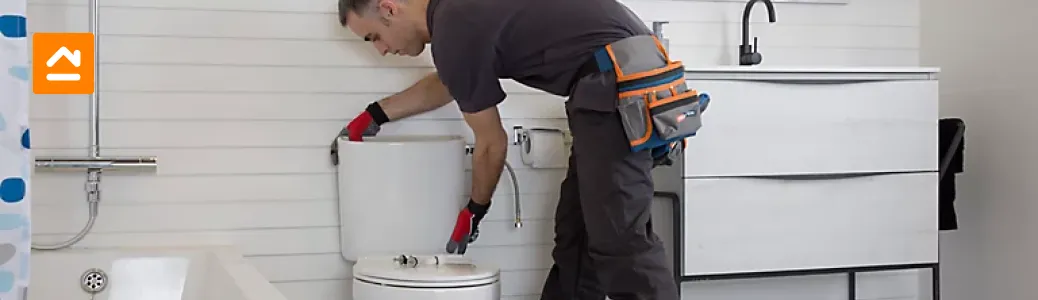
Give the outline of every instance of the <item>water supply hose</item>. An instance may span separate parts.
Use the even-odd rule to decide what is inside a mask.
[[[513,186],[514,206],[514,228],[522,228],[521,205],[519,188],[518,179],[512,166],[505,160],[504,165],[509,174]],[[471,154],[474,150],[474,146],[470,145],[465,145],[465,154]]]
[[[506,160],[504,164],[509,174],[513,185],[514,205],[515,216],[514,219],[514,224],[515,228],[521,228],[522,226],[521,214],[520,197],[519,187],[517,177],[514,170],[510,164]]]

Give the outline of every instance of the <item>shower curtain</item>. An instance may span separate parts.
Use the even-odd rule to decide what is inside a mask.
[[[29,134],[29,83],[27,31],[25,22],[26,0],[0,0],[0,72],[0,144],[0,206],[0,299],[25,299],[29,276],[30,228],[30,214],[29,181],[33,163],[30,153]]]

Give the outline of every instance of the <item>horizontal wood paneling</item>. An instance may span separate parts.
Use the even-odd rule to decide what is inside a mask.
[[[353,118],[371,102],[388,96],[393,93],[306,93],[290,95],[251,92],[229,93],[204,93],[126,92],[103,92],[103,108],[100,115],[103,122],[113,120],[126,121],[133,120],[154,122],[159,121],[253,121],[261,120],[304,121],[336,121],[339,127],[346,120]],[[512,94],[499,107],[502,119],[561,119],[566,117],[564,109],[564,98],[543,94]],[[38,121],[55,121],[88,120],[87,96],[77,95],[33,95],[31,117]],[[452,102],[439,109],[413,116],[407,120],[457,120],[462,117],[455,103]],[[169,123],[174,126],[182,123]]]
[[[776,3],[777,16],[784,22],[792,24],[815,25],[831,25],[836,24],[886,26],[902,26],[917,27],[919,21],[918,17],[919,11],[918,1],[904,0],[872,0],[868,1],[854,1],[849,5],[815,5]],[[101,7],[130,8],[178,9],[210,11],[251,12],[272,12],[292,14],[307,13],[317,13],[332,14],[336,11],[335,3],[321,0],[299,0],[287,2],[279,0],[225,0],[217,1],[195,0],[106,0]],[[640,0],[622,0],[646,21],[659,19],[704,22],[733,21],[741,20],[744,3],[700,1]],[[30,6],[39,5],[61,5],[86,6],[88,0],[29,0]],[[752,15],[754,21],[766,21],[766,13]],[[763,7],[757,7],[754,12],[764,12]]]
[[[136,233],[190,230],[194,231],[214,230],[277,229],[305,227],[338,226],[337,217],[333,202],[320,202],[252,204],[246,205],[226,205],[212,204],[201,207],[162,205],[152,205],[139,207],[107,206],[101,209],[103,217],[97,219],[92,232],[97,233]],[[481,245],[521,245],[551,242],[552,227],[550,221],[542,220],[528,220],[523,223],[523,227],[518,229],[512,227],[512,221],[494,221],[490,220],[481,225]],[[72,234],[79,231],[86,222],[86,212],[80,209],[63,209],[51,207],[45,207],[34,211],[33,234]]]
[[[831,48],[817,47],[809,48],[794,46],[775,46],[762,41],[758,46],[759,51],[765,59],[763,65],[795,65],[818,66],[848,65],[867,66],[911,66],[917,64],[916,50],[905,48]],[[724,45],[706,46],[671,45],[670,52],[673,58],[680,60],[690,67],[737,64],[738,42]],[[258,64],[250,64],[242,62],[242,58],[232,59],[217,58],[191,64],[191,66],[239,66],[284,67],[336,68],[351,67],[329,64],[320,64],[312,65],[308,62],[294,62],[290,60],[269,62]],[[177,59],[173,55],[171,59],[148,62],[106,62],[102,64],[102,70],[106,70],[112,65],[135,64],[163,65],[178,63],[168,61]],[[527,93],[546,95],[515,84],[512,80],[501,80],[506,92]],[[393,63],[383,63],[373,62],[362,67],[384,68]],[[431,67],[424,65],[400,67],[402,68],[429,68],[419,72],[432,71]],[[119,90],[119,87],[104,86],[103,90]],[[391,61],[399,58],[382,58],[382,60]],[[378,93],[390,93],[385,90],[379,90]]]
[[[370,44],[350,35],[343,37],[345,29],[333,28],[334,34],[303,39],[295,35],[278,35],[276,31],[245,31],[251,34],[269,34],[260,36],[241,37],[242,33],[226,33],[234,38],[221,38],[218,32],[190,27],[126,27],[121,19],[152,14],[161,19],[169,13],[159,10],[123,10],[111,8],[101,10],[115,19],[106,19],[102,32],[101,50],[103,63],[170,63],[335,66],[365,66],[398,67],[432,66],[430,52],[424,52],[419,59],[392,56],[380,57]],[[919,41],[918,33],[913,27],[836,25],[826,26],[794,25],[778,23],[753,23],[750,34],[759,37],[760,46],[809,48],[914,49]],[[678,22],[665,25],[666,32],[684,32],[679,35],[668,36],[671,46],[728,46],[741,44],[741,23],[737,22],[705,23]],[[314,19],[336,22],[333,15],[314,15],[295,25],[291,19],[283,21],[284,14],[272,14],[269,19],[255,21],[259,23],[284,22],[283,26],[309,27]],[[57,24],[32,24],[34,32],[83,30],[87,28],[66,28],[80,23],[61,23]],[[183,14],[174,18],[210,18],[207,11],[178,11]],[[208,26],[223,26],[231,29],[234,15],[210,17],[227,24],[204,24]],[[165,56],[160,54],[178,48],[194,50]],[[133,31],[106,32],[105,28],[126,28]],[[39,7],[40,13],[48,13],[56,7]],[[305,51],[313,55],[288,55],[294,51]],[[218,12],[222,14],[241,14],[234,12]]]
[[[150,232],[125,232],[115,233],[93,232],[77,243],[75,247],[101,248],[147,246],[164,246],[186,244],[221,244],[226,243],[238,246],[246,256],[284,255],[293,254],[322,254],[339,252],[339,226],[326,226],[324,227],[304,227],[234,230],[217,230]],[[47,234],[34,232],[33,243],[50,243],[65,240],[70,236],[66,234]],[[102,204],[101,213],[103,218],[107,218],[107,207]],[[34,221],[44,221],[34,217]]]
[[[92,231],[96,233],[113,232],[144,232],[190,230],[230,230],[256,228],[279,228],[329,226],[336,226],[338,215],[335,210],[335,203],[331,201],[313,200],[309,201],[256,203],[245,205],[234,203],[192,204],[183,205],[171,204],[158,204],[137,206],[115,205],[102,207],[101,217],[97,219]],[[77,201],[79,205],[38,206],[33,212],[34,219],[33,228],[34,233],[75,233],[86,221],[85,205]]]
[[[104,174],[101,212],[96,227],[77,247],[107,247],[201,243],[228,243],[240,246],[247,258],[291,300],[349,300],[349,266],[340,259],[334,168],[329,163],[327,146],[342,126],[368,103],[396,92],[433,70],[428,52],[417,58],[382,57],[336,22],[334,0],[106,0],[101,2],[101,119],[102,154],[106,156],[158,156],[159,168],[157,174]],[[910,66],[918,64],[917,0],[869,0],[846,5],[776,4],[778,23],[768,24],[762,4],[754,10],[751,34],[758,37],[765,65]],[[503,300],[535,300],[550,264],[552,218],[564,169],[534,170],[521,165],[516,147],[511,147],[508,160],[517,170],[526,223],[516,231],[511,222],[513,190],[507,174],[502,175],[481,239],[469,252],[474,259],[502,265]],[[648,0],[626,0],[645,21],[666,20],[672,55],[692,67],[735,63],[743,3]],[[711,300],[746,299],[805,300],[843,300],[845,279],[841,275],[791,278],[685,283],[684,299]],[[82,173],[37,173],[34,178],[34,242],[62,241],[79,230],[86,219]],[[87,144],[87,96],[32,95],[34,156],[82,156]],[[564,100],[506,80],[501,80],[510,97],[500,107],[505,129],[515,125],[566,128]],[[87,0],[29,0],[29,28],[30,32],[87,30]],[[454,104],[383,127],[383,133],[460,134],[473,141]],[[915,299],[913,272],[860,275],[858,299]]]
[[[306,200],[238,203],[234,202],[212,203],[126,205],[105,205],[101,216],[94,225],[92,232],[98,233],[111,232],[138,232],[216,230],[240,230],[260,228],[330,227],[339,225],[337,201],[328,199],[316,200]],[[86,221],[86,205],[77,199],[67,199],[75,204],[37,205],[34,214],[33,232],[41,234],[56,233],[76,233]],[[543,195],[527,195],[523,213],[523,226],[517,233],[541,233],[537,228],[541,222],[549,222],[554,213],[552,201]],[[513,211],[511,199],[495,199],[495,209],[485,222],[498,222],[511,226]],[[536,241],[544,238],[536,236],[524,236],[523,239]],[[501,228],[507,232],[514,232],[509,228]],[[487,225],[491,228],[498,228],[498,225]]]
[[[334,173],[335,169],[330,163],[328,147],[312,148],[173,148],[105,149],[101,151],[103,156],[157,156],[160,160],[156,174],[161,176],[178,175],[293,174]],[[34,154],[38,157],[62,156],[81,157],[85,150],[55,149],[37,149]],[[519,163],[513,163],[514,168],[521,183],[531,180],[540,180],[540,176],[534,176],[530,179],[524,180],[521,174],[524,170]],[[503,175],[503,179],[510,185],[510,179]],[[538,169],[531,172],[545,172]],[[500,188],[506,187],[499,183]],[[140,176],[154,176],[152,175],[136,175]]]
[[[381,67],[355,68],[276,67],[264,66],[177,65],[176,65],[113,64],[101,67],[101,91],[204,92],[226,93],[231,92],[245,92],[286,93],[282,96],[289,97],[295,94],[318,93],[394,93],[411,86],[414,82],[432,72],[432,68],[425,67],[405,68],[385,68]],[[501,80],[503,90],[508,93],[543,93],[521,85],[510,80]]]
[[[337,24],[331,7],[310,13],[266,11],[260,12],[242,10],[150,9],[139,7],[123,7],[114,5],[101,9],[104,20],[101,61],[107,63],[164,63],[333,67],[337,66],[418,67],[432,66],[428,51],[418,59],[395,57],[381,58],[368,46]],[[765,64],[798,64],[821,65],[846,64],[857,65],[904,65],[917,63],[913,50],[918,48],[919,39],[914,17],[918,9],[913,1],[882,1],[869,6],[853,5],[856,12],[837,6],[778,5],[779,23],[763,24],[765,13],[754,14],[752,34],[760,39],[760,52],[767,54]],[[730,64],[735,60],[721,58],[735,52],[741,38],[741,26],[736,3],[700,3],[677,1],[628,1],[634,10],[643,13],[646,23],[660,18],[671,21],[666,31],[682,33],[668,35],[675,56],[692,65]],[[33,14],[49,17],[30,19],[30,31],[86,30],[86,7],[34,4],[29,7]],[[688,7],[684,10],[665,9],[682,15],[655,14],[660,5]],[[846,55],[827,55],[827,50],[850,53]],[[312,55],[283,55],[302,50]],[[869,60],[861,57],[887,57],[886,60]],[[191,51],[166,51],[169,49],[191,49]],[[798,60],[792,57],[810,57]]]
[[[349,118],[343,120],[313,121],[245,121],[227,120],[197,121],[105,121],[101,123],[103,143],[109,148],[126,149],[150,148],[154,149],[189,148],[305,148],[319,147],[327,149]],[[33,121],[34,148],[51,149],[62,149],[86,147],[89,137],[82,134],[88,126],[87,121],[41,121]],[[379,135],[463,135],[469,144],[475,143],[471,131],[463,120],[402,120],[384,124]],[[512,136],[511,127],[516,126],[568,129],[566,119],[505,119],[502,126]],[[510,153],[518,160],[519,148]]]
[[[104,204],[123,204],[204,203],[281,201],[287,202],[326,199],[336,199],[336,174],[322,173],[300,174],[258,174],[242,175],[230,174],[216,175],[156,176],[109,173],[102,178],[104,184],[119,187],[105,190]],[[34,192],[34,204],[55,205],[82,198],[82,185],[86,177],[77,172],[61,173],[37,173],[39,179],[34,181],[35,185],[49,187]],[[523,204],[537,205],[541,198],[555,199],[558,193],[558,187],[565,175],[565,170],[547,171],[530,171],[518,169],[516,173],[519,182],[521,200]],[[511,202],[514,192],[510,178],[505,174],[500,180],[494,195],[498,202]],[[172,191],[156,195],[155,191]]]

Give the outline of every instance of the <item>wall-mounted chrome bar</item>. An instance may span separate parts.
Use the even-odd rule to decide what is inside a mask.
[[[543,129],[534,128],[532,129],[526,129],[520,125],[514,125],[513,130],[512,145],[522,145],[529,137],[528,130],[545,130]],[[559,131],[563,133],[566,144],[571,143],[572,136],[570,130],[554,129],[549,130],[555,131]]]
[[[90,30],[94,35],[95,49],[99,50],[94,52],[94,92],[90,95],[89,104],[89,141],[87,157],[83,158],[76,157],[62,158],[55,157],[51,158],[46,157],[34,159],[36,169],[53,170],[87,170],[87,177],[85,187],[88,206],[88,219],[81,231],[68,240],[54,244],[46,245],[33,243],[31,248],[38,250],[58,250],[74,245],[87,235],[92,228],[98,215],[100,196],[100,181],[102,170],[154,170],[157,166],[157,159],[153,157],[135,157],[131,158],[117,157],[102,157],[100,151],[100,106],[101,74],[100,43],[99,0],[90,0],[89,11]]]
[[[94,57],[94,92],[90,95],[89,104],[89,132],[90,144],[88,153],[89,157],[96,158],[100,156],[100,124],[99,120],[100,114],[100,107],[101,73],[100,48],[100,37],[101,33],[99,29],[100,24],[99,20],[100,0],[91,0],[90,16],[90,31],[92,32],[95,46]]]
[[[105,170],[141,170],[152,171],[157,168],[157,159],[153,157],[112,158],[107,158],[103,157],[97,158],[68,158],[44,157],[35,159],[35,167],[46,169],[81,169],[88,170],[92,169]]]

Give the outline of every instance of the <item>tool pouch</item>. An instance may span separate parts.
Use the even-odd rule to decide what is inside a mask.
[[[685,81],[685,68],[682,62],[670,60],[668,54],[658,39],[651,35],[640,35],[621,40],[608,45],[594,54],[600,70],[611,70],[616,73],[619,104],[617,105],[632,151],[651,149],[683,147],[685,138],[694,136],[702,125],[701,115],[709,100],[707,96],[687,87]]]

